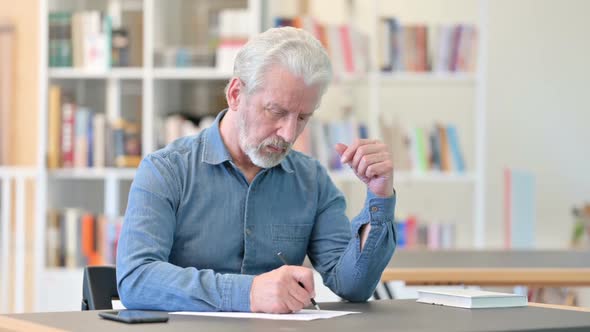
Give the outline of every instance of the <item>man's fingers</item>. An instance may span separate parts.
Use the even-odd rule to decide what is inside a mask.
[[[351,167],[356,170],[358,167],[360,163],[363,158],[369,155],[378,153],[382,151],[383,151],[383,149],[381,145],[377,144],[367,144],[358,147],[355,154],[352,159],[352,161],[350,164]]]
[[[285,305],[287,306],[290,312],[297,312],[299,311],[306,306],[305,302],[300,301],[289,293],[289,294],[284,300]]]
[[[387,176],[391,176],[392,175],[393,167],[393,163],[389,159],[384,161],[370,165],[365,172],[365,176],[368,178]]]
[[[350,161],[353,157],[358,147],[364,145],[373,143],[377,142],[375,140],[367,139],[357,139],[350,145],[348,147],[344,152],[341,157],[341,161],[342,163],[346,163]]]
[[[342,157],[343,153],[345,152],[348,147],[347,145],[341,143],[337,143],[335,146],[335,148],[339,156]]]
[[[376,153],[368,155],[363,156],[357,168],[356,169],[357,174],[365,175],[365,176],[370,177],[365,174],[369,166],[382,162],[389,159],[389,153],[385,152],[379,152],[381,153]]]
[[[314,284],[313,273],[309,268],[302,267],[298,267],[298,269],[293,273],[293,277],[296,283],[301,283],[300,287],[306,290],[309,296],[313,297],[315,294]]]
[[[289,287],[289,295],[302,304],[302,307],[308,306],[310,303],[310,294],[307,290],[302,287],[297,283],[292,283],[294,284]]]

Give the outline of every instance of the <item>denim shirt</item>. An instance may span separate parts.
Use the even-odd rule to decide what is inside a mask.
[[[281,251],[291,265],[301,265],[307,255],[327,286],[338,295],[350,301],[364,301],[371,296],[396,247],[393,220],[395,197],[381,198],[368,191],[364,209],[350,222],[345,215],[345,198],[332,182],[325,169],[316,160],[292,150],[279,165],[259,172],[250,184],[233,162],[221,138],[219,125],[225,111],[219,114],[213,125],[195,136],[182,138],[164,148],[145,157],[138,169],[130,191],[127,209],[117,251],[117,284],[122,303],[128,308],[174,311],[250,311],[250,290],[254,276],[279,268],[283,264],[276,253]],[[360,250],[359,228],[370,221],[371,229],[364,248]]]

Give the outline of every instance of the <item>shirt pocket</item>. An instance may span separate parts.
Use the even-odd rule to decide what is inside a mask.
[[[307,243],[309,239],[312,230],[313,224],[273,224],[271,230],[273,242],[298,242]]]
[[[306,255],[309,241],[313,227],[313,224],[273,224],[271,228],[271,233],[274,252],[274,255],[280,251],[290,265],[301,265],[303,262]]]

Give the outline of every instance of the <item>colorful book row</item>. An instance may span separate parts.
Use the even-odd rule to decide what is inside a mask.
[[[397,248],[418,249],[450,249],[456,247],[456,242],[455,225],[451,223],[434,223],[421,221],[415,216],[410,216],[405,219],[399,219],[395,221],[395,225]]]
[[[369,47],[368,37],[352,25],[348,24],[336,25],[329,25],[321,24],[316,20],[308,16],[300,16],[291,18],[283,17],[276,17],[274,25],[277,27],[284,26],[291,26],[303,29],[313,34],[322,44],[326,49],[331,59],[334,73],[336,78],[347,75],[352,76],[359,76],[368,73],[369,61],[368,51]]]
[[[49,168],[54,169],[59,168],[116,167],[137,167],[141,159],[141,129],[139,124],[119,119],[108,121],[104,113],[96,112],[85,106],[74,103],[65,96],[60,86],[52,85],[49,90],[49,118],[47,162]]]
[[[385,121],[381,121],[380,124],[384,141],[390,148],[390,152],[393,157],[394,164],[398,170],[411,170],[419,172],[436,171],[464,173],[466,168],[463,151],[461,147],[458,131],[455,125],[437,123],[428,128],[420,127],[416,126],[412,127],[405,127],[396,122],[392,123]]]
[[[117,244],[123,221],[121,217],[111,218],[86,212],[79,209],[69,208],[60,211],[53,210],[48,212],[46,232],[46,267],[53,267],[77,268],[89,265],[96,265],[115,264]]]
[[[477,55],[477,30],[474,25],[466,24],[458,24],[429,26],[416,24],[410,25],[403,25],[394,17],[383,17],[378,24],[378,64],[381,71],[388,72],[394,71],[423,72],[473,72],[475,68]]]

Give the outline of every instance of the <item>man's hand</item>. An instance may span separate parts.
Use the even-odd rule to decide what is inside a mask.
[[[311,269],[299,266],[292,266],[286,265],[279,268],[255,277],[253,281],[250,293],[250,304],[252,312],[277,313],[290,313],[299,311],[310,304],[310,298],[315,296],[314,288],[313,273]],[[305,288],[301,287],[297,282],[301,282]]]
[[[357,139],[354,143],[349,146],[339,143],[335,147],[341,158],[341,162],[350,166],[360,180],[366,184],[371,192],[380,197],[390,197],[393,193],[393,162],[385,144],[377,140],[363,139]]]

